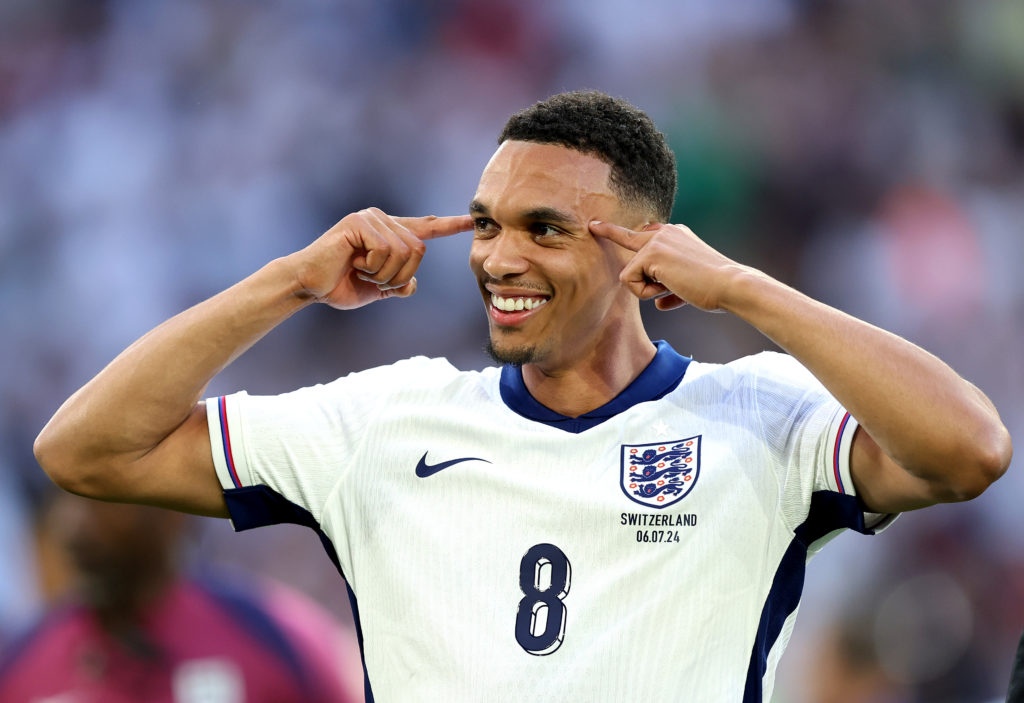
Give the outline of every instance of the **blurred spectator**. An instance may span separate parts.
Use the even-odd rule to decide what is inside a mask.
[[[811,671],[807,687],[808,700],[818,703],[906,703],[905,690],[888,676],[879,658],[871,636],[871,620],[857,617],[851,617],[835,623],[821,640],[816,666]]]
[[[184,576],[180,573],[182,538],[188,517],[155,508],[97,502],[62,493],[57,496],[43,523],[44,530],[66,550],[73,584],[69,602],[52,610],[35,628],[13,643],[0,666],[0,699],[6,703],[32,703],[44,700],[65,703],[305,703],[312,701],[347,703],[362,700],[354,635],[341,629],[322,609],[283,586],[261,581],[245,584]]]
[[[910,530],[894,530],[891,537],[895,543],[886,562],[875,564],[865,579],[858,563],[854,576],[861,580],[850,599],[828,605],[836,615],[820,634],[805,666],[809,675],[801,700],[810,703],[975,703],[991,700],[1005,692],[1013,655],[1024,617],[1024,568],[1019,557],[1005,553],[987,541],[981,526],[972,522],[966,505],[954,507],[956,514],[939,521],[933,514]],[[848,569],[854,563],[848,554],[841,556]]]

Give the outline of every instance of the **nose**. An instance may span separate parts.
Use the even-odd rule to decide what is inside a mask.
[[[505,230],[487,240],[478,240],[474,242],[474,254],[478,254],[481,258],[483,271],[489,276],[495,279],[500,279],[523,274],[529,269],[529,262],[526,256],[525,248],[529,243],[525,237],[517,236],[517,232]]]

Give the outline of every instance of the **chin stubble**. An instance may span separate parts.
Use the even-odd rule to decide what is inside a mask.
[[[501,364],[509,364],[521,366],[525,364],[535,362],[537,354],[535,347],[525,346],[499,349],[494,345],[493,340],[488,340],[485,346],[485,350],[492,360]]]

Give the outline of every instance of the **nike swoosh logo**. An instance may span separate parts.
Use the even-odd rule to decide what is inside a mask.
[[[422,478],[426,478],[431,476],[448,467],[467,461],[482,461],[486,463],[492,463],[485,459],[470,457],[460,458],[431,465],[426,462],[427,452],[419,460],[415,469],[416,476]]]

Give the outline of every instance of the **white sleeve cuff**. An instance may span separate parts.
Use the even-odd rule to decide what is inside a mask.
[[[223,489],[227,490],[252,485],[252,478],[245,457],[244,447],[242,441],[242,426],[239,401],[240,397],[246,395],[244,391],[233,395],[206,399],[207,417],[212,455],[217,475]]]
[[[859,422],[841,407],[832,420],[829,436],[833,438],[830,447],[831,452],[828,458],[828,469],[826,473],[826,482],[833,491],[846,495],[855,496],[856,491],[850,470],[850,462],[853,439],[859,426]],[[875,533],[883,530],[897,518],[898,514],[875,513],[864,512],[864,527]]]

